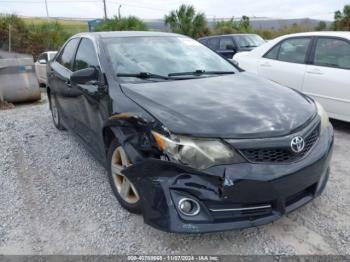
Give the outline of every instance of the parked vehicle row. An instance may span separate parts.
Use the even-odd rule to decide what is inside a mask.
[[[163,231],[194,233],[218,231],[262,225],[275,220],[312,200],[323,191],[328,179],[333,143],[333,129],[322,106],[309,97],[296,91],[240,70],[232,63],[195,40],[177,34],[153,32],[104,32],[78,34],[69,39],[49,65],[48,78],[48,93],[54,125],[59,129],[68,129],[80,139],[98,160],[106,166],[113,191],[121,205],[131,212],[142,213],[145,222]]]
[[[298,90],[312,97],[322,104],[330,117],[349,122],[350,120],[350,86],[349,82],[350,76],[350,32],[314,32],[312,33],[302,33],[282,36],[271,41],[257,48],[250,52],[238,53],[233,58],[239,65],[243,69],[288,87]]]
[[[205,45],[219,54],[229,59],[231,59],[235,53],[241,52],[250,51],[257,47],[261,45],[266,42],[257,34],[229,34],[227,35],[218,35],[206,37],[199,38],[198,41]]]

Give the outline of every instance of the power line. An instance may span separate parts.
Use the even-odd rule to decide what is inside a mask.
[[[49,20],[49,14],[48,7],[47,0],[45,0],[45,4],[47,17]]]
[[[104,18],[107,19],[107,13],[106,0],[103,0],[104,10]]]

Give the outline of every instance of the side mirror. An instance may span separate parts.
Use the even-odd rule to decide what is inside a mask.
[[[39,64],[47,64],[46,60],[45,59],[42,59],[38,60]]]
[[[99,78],[99,70],[95,69],[97,68],[90,67],[90,68],[83,69],[76,71],[71,75],[70,79],[72,83],[81,84],[95,84],[98,82]]]

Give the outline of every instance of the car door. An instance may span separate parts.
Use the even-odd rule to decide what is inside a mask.
[[[219,42],[219,48],[218,53],[223,56],[227,58],[232,59],[234,54],[235,54],[235,50],[236,50],[234,42],[232,37],[224,36],[226,37],[220,37]]]
[[[76,129],[88,145],[97,153],[104,154],[104,147],[102,133],[103,125],[108,116],[108,98],[103,88],[99,86],[99,82],[83,84],[79,84],[72,82],[72,89],[81,94],[76,98],[76,104],[77,106],[75,114],[76,125],[77,123]],[[87,38],[82,38],[77,51],[74,62],[73,71],[77,71],[91,67],[98,69],[101,73],[100,65],[95,47],[93,41]]]
[[[51,63],[50,67],[49,78],[50,78],[49,83],[52,93],[56,98],[59,109],[62,116],[62,120],[65,126],[74,131],[75,125],[74,116],[76,107],[75,103],[76,97],[80,94],[72,90],[70,82],[70,77],[72,73],[73,60],[80,38],[74,38],[69,40],[52,63]]]
[[[311,37],[294,37],[292,38],[288,38],[278,43],[258,60],[258,74],[266,78],[285,86],[299,90],[301,91],[306,67],[306,63],[311,45]]]
[[[330,37],[318,37],[315,42],[312,55],[312,64],[308,65],[307,64],[305,78],[303,85],[303,92],[313,97],[322,104],[331,117],[347,121],[350,121],[350,86],[349,82],[350,78],[350,41],[346,39]]]

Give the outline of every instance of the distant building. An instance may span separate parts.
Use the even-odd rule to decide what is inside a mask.
[[[89,32],[93,32],[95,27],[103,20],[101,19],[93,19],[95,20],[91,20],[87,22],[88,24],[88,30]]]

